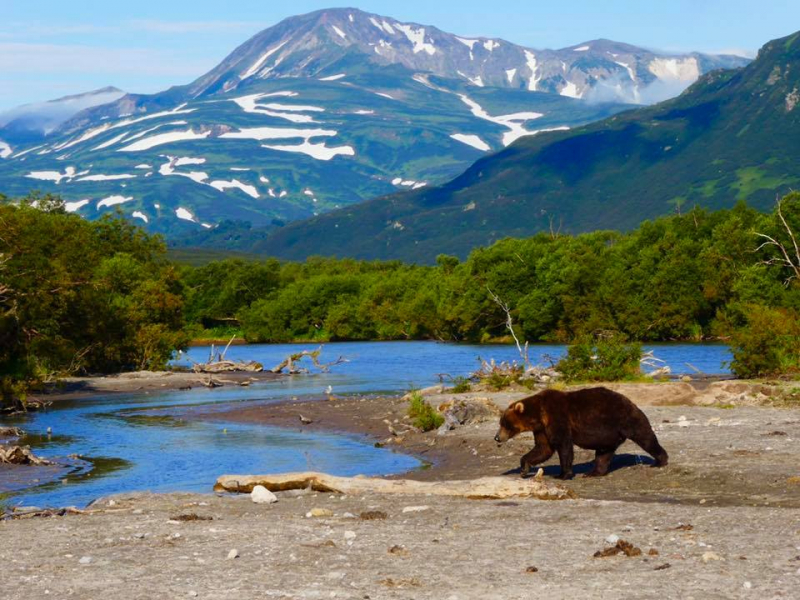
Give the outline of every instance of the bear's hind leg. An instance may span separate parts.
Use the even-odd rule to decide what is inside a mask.
[[[607,474],[615,453],[617,449],[613,449],[609,450],[596,450],[595,459],[592,470],[585,475],[587,477],[605,476]]]
[[[646,431],[636,433],[638,434],[629,438],[638,445],[655,459],[654,467],[662,467],[668,465],[668,454],[659,443],[648,421]]]

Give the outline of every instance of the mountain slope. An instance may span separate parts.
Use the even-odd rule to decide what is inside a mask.
[[[63,195],[70,209],[90,218],[118,208],[153,231],[175,235],[210,227],[229,219],[260,225],[301,219],[394,191],[447,182],[482,156],[538,132],[579,126],[625,109],[617,100],[639,101],[662,86],[686,85],[708,68],[748,62],[742,58],[701,55],[661,55],[631,46],[600,40],[557,51],[533,51],[501,40],[461,38],[432,28],[348,9],[333,9],[287,19],[250,39],[210,72],[190,84],[150,96],[131,95],[75,115],[40,143],[0,148],[0,190],[9,195],[22,195],[33,187]],[[582,97],[616,101],[611,103],[581,101]]]
[[[779,194],[800,183],[800,33],[766,44],[754,62],[745,68],[709,73],[678,98],[652,107],[625,112],[582,128],[521,139],[511,147],[478,161],[465,173],[444,186],[379,199],[284,228],[257,245],[257,251],[287,258],[300,258],[314,254],[380,258],[401,258],[429,262],[440,252],[464,255],[473,247],[507,236],[525,236],[553,228],[564,232],[632,228],[645,219],[697,204],[714,209],[730,206],[742,198],[758,208],[767,208]]]
[[[86,93],[68,96],[45,102],[28,104],[0,113],[0,138],[10,145],[29,144],[43,139],[77,114],[87,109],[114,102],[124,96],[125,92],[113,87],[107,87]]]

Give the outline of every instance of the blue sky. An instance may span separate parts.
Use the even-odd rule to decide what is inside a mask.
[[[24,103],[44,100],[110,85],[132,92],[149,93],[191,81],[211,68],[248,37],[288,16],[339,5],[348,5],[398,19],[431,25],[460,35],[496,37],[535,48],[558,48],[601,37],[664,50],[752,53],[766,41],[800,30],[800,2],[794,0],[669,0],[661,2],[639,0],[406,0],[397,3],[384,0],[352,1],[346,4],[300,0],[138,0],[131,2],[87,0],[0,0],[0,111]]]

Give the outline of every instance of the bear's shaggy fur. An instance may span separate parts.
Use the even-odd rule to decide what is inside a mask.
[[[570,479],[573,475],[573,445],[596,451],[594,467],[586,476],[601,476],[607,473],[615,452],[625,440],[630,439],[652,456],[657,467],[665,466],[668,462],[667,452],[661,447],[645,414],[625,396],[602,387],[565,392],[546,390],[510,405],[500,419],[500,427],[495,439],[500,444],[525,431],[532,431],[535,439],[535,447],[521,458],[521,470],[524,477],[532,466],[547,461],[554,453],[558,452],[561,470],[560,479]]]

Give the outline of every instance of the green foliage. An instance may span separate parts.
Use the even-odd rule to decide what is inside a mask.
[[[641,344],[635,343],[626,343],[619,335],[597,336],[593,338],[585,338],[569,346],[567,354],[555,367],[564,377],[566,381],[599,381],[606,382],[632,379],[640,375],[640,361],[642,354]]]
[[[506,239],[475,251],[463,262],[446,255],[437,256],[437,266],[406,265],[397,261],[365,261],[312,258],[303,263],[224,261],[183,271],[189,320],[209,328],[240,326],[246,339],[253,342],[431,339],[479,343],[507,338],[506,315],[488,293],[489,289],[510,307],[516,336],[531,342],[572,342],[585,339],[597,331],[617,331],[627,339],[643,342],[724,338],[746,326],[751,305],[800,311],[800,287],[796,281],[787,282],[793,271],[768,262],[779,257],[778,250],[768,246],[755,253],[762,239],[754,234],[760,231],[786,244],[792,243],[778,214],[761,214],[741,203],[730,210],[713,212],[697,209],[645,223],[629,233],[597,232],[575,236],[541,234],[525,239]],[[800,195],[792,194],[783,201],[783,215],[793,231],[800,231]],[[513,373],[485,373],[487,384],[502,389],[518,379]]]
[[[165,367],[174,350],[185,344],[183,305],[184,289],[177,270],[164,259],[165,248],[162,242],[121,218],[105,217],[93,223],[65,212],[58,197],[33,195],[15,204],[0,204],[0,377],[3,381],[2,395],[7,404],[19,399],[23,388],[59,374],[74,373],[106,373],[137,369],[160,369]]]
[[[453,381],[453,387],[449,390],[453,393],[465,393],[471,391],[471,384],[469,379],[464,377],[456,377]]]
[[[734,331],[729,340],[733,357],[730,366],[732,371],[739,377],[750,378],[800,373],[800,313],[793,310],[779,309],[756,305],[748,305],[746,313],[746,325]]]
[[[444,423],[444,417],[434,408],[426,403],[422,395],[415,391],[412,394],[409,405],[408,414],[412,419],[413,425],[425,432],[430,431],[439,427]]]

